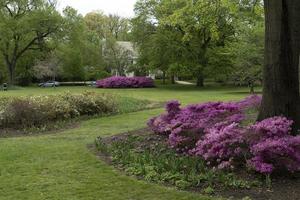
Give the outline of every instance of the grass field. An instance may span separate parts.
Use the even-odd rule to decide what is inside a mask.
[[[190,199],[197,200],[213,199],[195,193],[178,191],[173,188],[168,188],[148,183],[123,175],[97,158],[96,156],[87,149],[87,144],[91,144],[97,136],[107,136],[144,127],[149,118],[160,113],[163,109],[157,109],[83,121],[79,128],[67,130],[50,135],[32,136],[13,138],[6,138],[0,139],[0,200],[103,200],[169,200]],[[85,87],[36,88],[26,88],[4,92],[0,92],[0,96],[39,95],[60,93],[68,90],[73,93],[78,93],[88,89],[97,92],[106,92],[115,94],[143,99],[162,101],[177,99],[183,102],[184,104],[207,101],[224,100],[237,100],[247,95],[248,88],[218,88],[210,87],[202,89],[198,89],[192,86],[165,86],[151,89],[127,89],[121,90],[117,89],[111,90],[98,89]]]

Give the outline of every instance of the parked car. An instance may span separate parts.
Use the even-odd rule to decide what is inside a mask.
[[[41,83],[40,82],[39,87],[56,87],[60,86],[60,83],[56,81],[46,81],[48,82]]]
[[[90,81],[88,84],[88,86],[95,87],[96,87],[96,81]]]

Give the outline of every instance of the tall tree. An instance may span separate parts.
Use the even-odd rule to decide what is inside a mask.
[[[132,66],[133,62],[133,51],[130,50],[131,46],[127,46],[131,43],[125,43],[121,42],[117,43],[114,39],[110,39],[106,41],[106,42],[103,53],[104,54],[104,58],[106,62],[107,68],[109,68],[111,72],[117,72],[118,75],[122,76],[127,75],[125,74],[129,72],[129,68]]]
[[[100,33],[101,29],[100,26],[98,30],[98,28],[92,24],[94,17],[90,18],[90,16],[88,21],[73,8],[68,7],[63,11],[64,22],[64,36],[60,38],[57,50],[57,54],[59,58],[62,67],[62,71],[61,75],[63,79],[72,81],[76,81],[90,79],[90,68],[98,71],[104,71],[104,62],[102,52],[102,48],[101,43],[103,38]],[[97,16],[96,19],[95,17],[96,23],[99,21]]]
[[[294,120],[294,132],[300,128],[300,112],[299,108],[300,104],[299,91],[299,72],[300,38],[300,16],[299,12],[300,8],[300,0],[264,0],[265,11],[266,29],[265,52],[265,64],[263,72],[263,80],[264,84],[263,89],[263,97],[262,104],[258,119],[262,120],[269,117],[283,115],[293,120]]]
[[[87,14],[84,18],[84,19],[89,30],[96,32],[101,39],[113,38],[114,40],[123,41],[128,41],[130,38],[130,33],[129,35],[130,30],[129,19],[121,17],[121,16],[111,14],[107,16],[103,12],[99,11],[94,11],[96,12],[91,12]]]
[[[167,69],[174,64],[178,66],[188,66],[196,79],[198,86],[203,86],[206,68],[208,67],[208,57],[207,53],[209,48],[224,45],[226,39],[234,33],[232,25],[234,20],[231,15],[231,11],[226,3],[228,1],[218,0],[207,1],[199,0],[190,1],[182,0],[142,0],[137,2],[135,9],[136,17],[133,21],[133,36],[139,47],[143,60],[154,61],[150,57],[156,53],[160,54],[153,59],[161,62],[156,63],[158,69]],[[154,49],[154,53],[144,53],[148,47]],[[154,37],[160,43],[152,42]],[[155,49],[160,49],[162,53],[158,53]],[[160,57],[163,59],[155,59]]]
[[[46,39],[59,30],[61,23],[61,18],[59,13],[55,9],[55,5],[54,1],[38,0],[33,1],[29,0],[0,0],[0,52],[3,56],[9,73],[9,79],[11,83],[14,83],[16,66],[21,57],[28,51],[41,49]]]

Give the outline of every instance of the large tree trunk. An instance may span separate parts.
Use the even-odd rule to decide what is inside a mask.
[[[203,87],[204,85],[204,76],[202,70],[199,70],[197,76],[197,81],[196,86],[199,87]]]
[[[171,84],[175,84],[176,83],[175,80],[175,75],[172,74],[171,77]]]
[[[9,74],[9,82],[12,86],[13,85],[15,80],[13,79],[15,79],[14,74],[15,76],[15,69],[17,61],[16,60],[10,61],[9,62],[8,58],[5,59],[6,63],[5,61]]]
[[[167,72],[163,71],[163,75],[162,76],[163,80],[163,84],[166,84],[166,73]]]
[[[300,36],[300,0],[265,0],[266,30],[265,62],[263,80],[263,98],[261,108],[258,119],[261,120],[270,117],[283,115],[295,121],[293,129],[295,134],[300,127],[300,115],[299,108],[300,104],[299,91],[299,70]]]
[[[198,75],[197,80],[196,86],[199,87],[204,87],[204,77],[202,75]]]

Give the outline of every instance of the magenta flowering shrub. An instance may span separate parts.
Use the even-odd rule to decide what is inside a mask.
[[[293,136],[290,134],[292,123],[294,122],[283,117],[273,117],[275,118],[270,118],[257,123],[254,125],[249,127],[249,132],[247,136],[250,152],[253,157],[248,160],[248,165],[255,169],[257,171],[262,173],[269,174],[276,170],[287,170],[292,172],[300,170],[300,136]]]
[[[233,168],[235,164],[240,162],[243,158],[244,154],[243,150],[243,146],[245,146],[245,130],[240,127],[238,123],[232,123],[232,124],[218,128],[214,127],[208,130],[206,134],[197,142],[196,147],[192,152],[196,155],[202,157],[211,165],[217,165],[219,169],[229,168]]]
[[[242,100],[238,102],[236,102],[239,107],[245,109],[249,108],[254,109],[258,109],[261,103],[262,99],[262,97],[258,95],[253,95],[249,96]]]
[[[238,165],[246,165],[246,164],[258,172],[265,174],[269,174],[276,170],[287,170],[292,172],[300,170],[300,136],[295,137],[290,134],[291,126],[293,122],[283,117],[276,117],[265,120],[249,126],[242,123],[247,119],[247,110],[252,109],[258,109],[261,101],[261,97],[255,95],[238,102],[232,102],[224,103],[224,102],[197,104],[181,108],[178,101],[170,101],[166,106],[166,113],[152,119],[148,122],[148,126],[156,133],[168,136],[168,142],[171,147],[182,153],[202,157],[209,165],[216,166],[220,169],[224,169],[233,168]]]
[[[118,76],[114,76],[105,79],[99,80],[96,82],[96,86],[99,88],[141,88],[154,87],[154,80],[148,77],[128,77]]]
[[[176,101],[170,101],[166,106],[167,113],[152,119],[148,122],[148,126],[155,132],[159,134],[164,134],[170,136],[168,141],[171,146],[181,152],[188,152],[194,148],[195,148],[197,142],[204,134],[208,132],[210,128],[220,128],[224,127],[233,123],[240,123],[245,119],[245,115],[243,110],[247,108],[240,105],[240,102],[231,102],[227,103],[221,102],[207,102],[209,103],[191,105],[184,108],[180,109],[180,104]],[[250,106],[250,103],[246,104]]]

